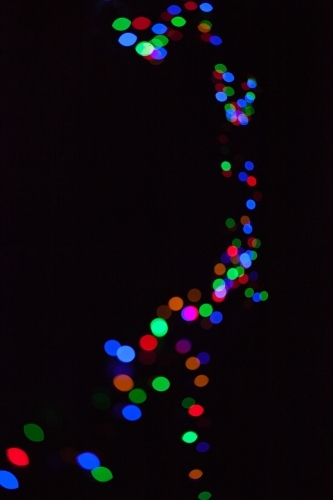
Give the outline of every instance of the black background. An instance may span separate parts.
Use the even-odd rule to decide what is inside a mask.
[[[2,449],[1,468],[7,468],[5,449],[9,446],[23,446],[32,458],[32,467],[18,473],[22,488],[7,494],[12,498],[147,498],[171,499],[195,498],[200,488],[186,481],[186,472],[192,464],[193,452],[183,451],[177,440],[183,424],[173,403],[185,394],[181,381],[185,376],[176,360],[167,369],[175,380],[173,392],[149,402],[139,431],[116,421],[107,436],[97,432],[99,416],[88,406],[92,388],[107,383],[102,345],[108,337],[135,344],[155,314],[156,307],[175,295],[184,296],[190,287],[199,287],[208,299],[212,268],[229,239],[222,231],[223,219],[240,211],[245,195],[239,184],[221,178],[217,168],[219,157],[215,141],[224,119],[214,101],[209,73],[216,62],[224,62],[240,82],[252,72],[261,84],[253,124],[231,133],[232,150],[255,159],[264,199],[255,215],[255,228],[263,243],[256,266],[260,273],[260,287],[269,291],[270,300],[245,311],[240,293],[225,304],[225,321],[202,338],[202,333],[188,331],[199,347],[215,352],[209,370],[212,383],[204,398],[213,422],[207,436],[214,444],[210,457],[202,458],[207,477],[201,488],[213,491],[213,498],[271,499],[294,498],[322,500],[332,498],[331,409],[330,265],[331,245],[331,168],[329,151],[331,126],[331,59],[330,10],[323,1],[297,7],[280,3],[237,0],[217,5],[212,20],[224,42],[222,48],[208,47],[199,40],[194,29],[184,28],[185,40],[175,43],[162,66],[151,66],[131,50],[119,46],[109,25],[115,17],[145,15],[154,20],[167,5],[160,2],[47,2],[31,5],[12,1],[1,8],[2,49],[1,108],[2,119],[1,220],[1,437]],[[96,445],[105,452],[105,462],[116,476],[108,485],[95,484],[77,468],[51,471],[43,459],[67,444],[82,450]],[[45,421],[45,411],[54,416],[44,426],[48,437],[41,446],[26,443],[21,427],[28,420]]]

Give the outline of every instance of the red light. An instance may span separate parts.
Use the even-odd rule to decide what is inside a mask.
[[[230,178],[232,176],[232,172],[231,170],[229,171],[222,171],[222,175],[227,178]]]
[[[9,448],[6,450],[6,454],[9,461],[13,464],[19,466],[25,466],[29,464],[29,459],[27,454],[22,449],[18,448]]]
[[[196,7],[198,7],[196,3],[192,1],[189,1],[185,3],[184,6],[187,10],[194,10],[198,8]]]
[[[221,83],[219,83],[215,85],[215,90],[218,91],[224,91],[225,85]]]
[[[155,336],[148,334],[140,338],[140,339],[139,343],[141,348],[146,351],[152,351],[157,347],[158,343],[158,342]]]
[[[168,39],[169,38],[173,41],[178,41],[183,38],[183,33],[178,30],[171,30],[167,32]]]
[[[166,21],[170,21],[174,16],[168,12],[163,12],[160,16],[162,20]]]
[[[132,21],[132,26],[137,29],[139,30],[143,30],[148,28],[151,24],[151,22],[148,18],[144,17],[138,17]]]
[[[249,237],[247,241],[249,247],[253,247],[254,238],[253,237]]]
[[[218,297],[215,292],[215,290],[212,294],[212,298],[214,302],[223,302],[225,299],[225,297]]]
[[[257,181],[255,177],[253,176],[248,176],[247,180],[247,184],[252,187],[256,185],[257,183]]]
[[[240,284],[239,279],[235,279],[237,280],[233,280],[232,283],[232,288],[236,289],[237,288],[239,287],[241,283]]]
[[[250,89],[247,84],[248,83],[244,82],[241,84],[241,88],[244,90],[249,90]]]
[[[192,416],[194,417],[198,417],[202,415],[204,413],[204,409],[201,405],[195,404],[188,409],[188,413]]]
[[[202,33],[200,36],[201,39],[205,42],[209,42],[211,37],[212,36],[208,33]]]
[[[244,274],[244,275],[238,278],[240,284],[246,284],[248,281],[249,280],[248,275]]]
[[[230,246],[229,248],[228,246],[227,252],[230,257],[235,257],[238,253],[238,248],[235,246]]]
[[[214,78],[218,80],[222,80],[222,74],[214,70],[213,73]]]

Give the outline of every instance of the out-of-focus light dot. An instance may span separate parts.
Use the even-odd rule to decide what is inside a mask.
[[[167,32],[169,39],[173,41],[178,41],[182,39],[183,37],[183,33],[178,30],[171,30]]]
[[[215,45],[213,46],[218,46],[222,44],[222,39],[218,36],[211,36],[210,40],[209,40],[211,44]]]
[[[122,375],[117,375],[113,380],[113,384],[119,391],[126,392],[130,391],[134,386],[134,382],[133,382],[132,378],[127,375],[121,374]]]
[[[170,14],[175,15],[176,15],[180,13],[182,9],[178,6],[176,5],[172,5],[168,7],[167,10]]]
[[[234,89],[232,87],[226,86],[224,89],[224,91],[227,95],[229,97],[234,95],[235,93]]]
[[[117,355],[117,351],[121,346],[121,345],[118,341],[114,340],[107,340],[104,345],[104,349],[107,354],[111,356],[115,356]]]
[[[223,75],[223,80],[229,83],[230,82],[234,81],[234,77],[232,73],[228,72],[225,72]]]
[[[90,452],[86,452],[79,454],[76,458],[78,465],[84,469],[88,470],[92,470],[95,468],[100,466],[100,461],[98,457],[94,454]]]
[[[166,305],[162,305],[158,307],[156,311],[157,316],[164,319],[168,319],[171,316],[172,312],[170,308]]]
[[[254,200],[250,199],[246,201],[246,205],[248,209],[253,210],[256,206],[256,204]]]
[[[214,266],[214,273],[219,276],[224,274],[226,270],[225,264],[219,263]]]
[[[200,32],[205,34],[210,32],[212,27],[212,23],[211,23],[207,21],[201,21],[199,25],[198,24],[198,29]]]
[[[227,95],[223,92],[217,92],[215,95],[216,99],[220,102],[223,102],[227,100]]]
[[[204,491],[206,492],[202,492],[198,495],[198,499],[201,500],[210,500],[211,497],[212,499],[212,494],[210,492]]]
[[[209,317],[210,315],[213,311],[213,307],[209,304],[208,303],[206,304],[202,304],[199,308],[199,312],[200,316],[205,317]]]
[[[36,424],[32,423],[29,423],[24,425],[24,433],[26,437],[30,440],[34,442],[40,442],[44,440],[44,432],[41,427]]]
[[[240,220],[242,224],[243,225],[248,224],[250,223],[250,219],[249,217],[244,215],[245,216],[242,216]]]
[[[27,466],[29,463],[29,458],[26,452],[19,448],[8,448],[6,451],[6,455],[9,461],[13,464],[17,466]]]
[[[195,404],[195,400],[193,398],[189,397],[183,399],[182,404],[183,408],[187,409],[191,407],[191,406]]]
[[[268,295],[269,296],[267,291],[263,291],[260,293],[260,297],[261,301],[266,301],[268,299]]]
[[[206,2],[201,4],[200,3],[199,7],[201,11],[206,12],[211,12],[213,10],[213,6],[210,4]]]
[[[187,306],[181,311],[181,315],[184,320],[187,321],[193,321],[197,319],[198,317],[198,309],[194,306]]]
[[[209,380],[208,376],[204,375],[199,375],[195,377],[194,381],[194,385],[198,387],[205,387],[209,382]]]
[[[240,248],[241,244],[241,240],[238,238],[236,238],[232,240],[232,245],[238,247],[236,248]]]
[[[238,117],[238,119],[241,125],[246,125],[250,122],[249,121],[248,117],[244,114],[240,114]]]
[[[113,477],[112,472],[107,468],[102,466],[94,468],[91,472],[91,474],[94,478],[96,480],[100,482],[106,482],[110,481]]]
[[[252,263],[250,257],[244,252],[240,257],[240,261],[243,267],[247,269],[248,268],[250,267]]]
[[[245,297],[250,298],[253,296],[254,292],[253,288],[247,288],[244,293],[245,295]]]
[[[241,182],[246,182],[248,177],[248,175],[244,172],[239,172],[238,177]]]
[[[112,24],[112,26],[115,30],[120,31],[124,31],[129,28],[130,24],[131,26],[131,22],[129,19],[125,18],[117,18]]]
[[[155,34],[160,35],[166,33],[168,29],[167,26],[161,23],[156,23],[158,24],[153,25],[151,29]]]
[[[181,437],[181,438],[185,443],[190,444],[194,442],[198,439],[198,435],[196,432],[192,431],[186,431]]]
[[[231,280],[235,280],[238,276],[238,274],[236,270],[237,269],[231,268],[227,271],[227,277]]]
[[[151,41],[152,44],[159,49],[162,47],[166,46],[169,42],[169,38],[164,35],[156,35]]]
[[[212,313],[210,317],[210,321],[214,324],[218,324],[222,321],[223,317],[222,313],[218,311],[216,311]]]
[[[163,392],[169,389],[170,385],[170,381],[165,377],[161,376],[154,378],[152,382],[152,386],[155,390],[159,392]]]
[[[187,295],[188,299],[192,302],[198,302],[201,298],[201,292],[199,289],[195,288],[194,288],[190,290],[189,291]]]
[[[191,357],[190,357],[185,361],[185,365],[187,369],[191,370],[195,370],[199,368],[200,366],[200,362],[198,358],[193,356]]]
[[[189,340],[185,339],[180,339],[176,344],[175,348],[178,353],[183,354],[189,352],[192,346],[191,342]]]
[[[239,99],[238,98],[237,103],[241,108],[246,106],[247,104],[247,102],[243,99]]]
[[[129,346],[125,345],[118,348],[117,353],[117,358],[121,361],[125,363],[131,362],[135,357],[135,352],[133,348]]]
[[[249,88],[255,88],[257,86],[257,82],[254,80],[256,79],[250,78],[247,80],[247,84]]]
[[[222,286],[224,286],[225,283],[223,279],[219,278],[218,278],[213,281],[212,285],[215,290]]]
[[[168,331],[168,325],[166,321],[162,318],[156,318],[150,323],[150,327],[153,334],[157,337],[162,337],[166,335]]]
[[[245,100],[250,103],[254,101],[256,97],[254,93],[252,92],[247,92],[245,96]]]
[[[199,452],[204,453],[202,452],[206,452],[210,449],[210,445],[206,442],[201,442],[197,444],[196,449]]]
[[[234,246],[230,246],[229,248],[228,246],[227,252],[230,257],[235,257],[238,253],[238,248]]]
[[[252,271],[249,276],[251,280],[251,281],[255,281],[257,280],[259,276],[257,271]]]
[[[195,404],[188,409],[189,416],[190,415],[194,417],[198,417],[200,416],[204,413],[204,409],[201,405]]]
[[[155,48],[154,47],[150,42],[145,41],[141,41],[136,45],[135,49],[138,54],[142,56],[146,56],[151,55]]]
[[[201,365],[203,365],[207,364],[210,360],[210,355],[206,352],[200,352],[197,356],[197,357],[199,360]]]
[[[236,224],[234,219],[233,218],[229,218],[225,220],[226,227],[228,227],[230,229],[235,227]]]
[[[186,9],[192,11],[192,10],[196,10],[198,7],[198,5],[196,3],[192,1],[189,1],[185,3],[184,6]]]
[[[165,48],[163,47],[158,47],[160,48],[155,48],[155,49],[150,56],[147,57],[148,61],[152,63],[153,61],[158,62],[162,62],[165,58],[167,56],[167,52]]]
[[[148,28],[151,24],[151,23],[150,19],[141,16],[136,18],[132,21],[132,26],[137,29],[140,30],[144,30]]]
[[[135,44],[137,40],[137,36],[135,34],[131,33],[124,33],[119,37],[118,42],[123,46],[127,47],[131,46]]]
[[[140,408],[134,405],[126,405],[122,410],[122,414],[126,420],[133,421],[135,421],[141,418],[142,414]]]
[[[157,347],[158,343],[158,342],[155,336],[149,334],[142,336],[140,339],[139,344],[142,349],[148,351],[152,351]]]
[[[19,483],[16,477],[11,472],[4,470],[0,470],[0,486],[10,490],[16,489],[19,487]]]
[[[168,304],[169,308],[173,311],[177,311],[183,308],[184,302],[180,297],[173,297],[169,300]]]
[[[177,16],[172,19],[171,18],[171,23],[176,27],[181,27],[185,25],[186,24],[186,20],[182,17],[181,16]]]
[[[223,73],[227,71],[227,67],[224,65],[219,63],[215,65],[215,70],[220,73]]]
[[[246,161],[244,165],[246,170],[251,171],[254,169],[254,163],[250,161]]]
[[[261,298],[260,294],[261,293],[257,292],[253,294],[252,299],[255,302],[260,302]]]
[[[257,183],[257,181],[255,177],[253,176],[249,176],[247,180],[248,185],[252,187],[254,187]]]
[[[223,161],[221,164],[221,166],[222,170],[227,171],[229,171],[231,169],[231,165],[230,162],[226,161]]]
[[[246,224],[245,226],[244,224],[243,231],[246,234],[251,234],[252,230],[252,226],[250,224]]]
[[[142,403],[147,400],[147,395],[145,391],[141,389],[137,388],[130,391],[128,396],[131,401],[138,404]]]
[[[203,473],[200,469],[192,469],[188,475],[191,479],[196,480],[200,479],[202,477]]]

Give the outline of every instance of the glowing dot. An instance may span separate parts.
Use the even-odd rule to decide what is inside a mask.
[[[245,96],[245,100],[250,103],[251,103],[255,100],[256,96],[255,95],[253,92],[247,92]]]
[[[229,218],[225,220],[226,227],[228,227],[230,229],[234,228],[236,224],[234,219],[230,218]]]
[[[141,337],[139,343],[141,348],[146,351],[152,351],[157,347],[158,343],[158,342],[155,336],[147,334]]]
[[[181,315],[184,320],[187,321],[193,321],[197,319],[198,317],[198,309],[194,306],[187,306],[181,311]]]
[[[256,206],[256,204],[254,200],[250,199],[246,201],[246,205],[248,209],[253,210]]]
[[[251,171],[254,169],[254,165],[253,162],[249,161],[246,161],[244,165],[246,170]]]
[[[157,316],[161,318],[167,319],[171,316],[172,312],[170,308],[166,305],[162,305],[158,307],[156,311]]]
[[[239,180],[242,182],[246,182],[248,177],[248,175],[244,172],[240,172],[238,175]]]
[[[268,294],[266,291],[262,291],[260,294],[261,301],[265,301],[267,300],[269,295]]]
[[[235,257],[238,253],[238,248],[234,246],[230,246],[229,248],[228,246],[227,252],[230,257]]]
[[[12,490],[12,489],[16,489],[20,486],[19,485],[17,478],[10,472],[4,470],[0,470],[0,486],[4,487],[4,488]]]
[[[169,380],[165,377],[160,376],[155,378],[154,378],[152,382],[152,386],[155,390],[159,392],[163,392],[169,389],[170,385],[170,384]]]
[[[176,344],[175,348],[178,353],[183,354],[189,352],[192,346],[191,342],[189,340],[185,339],[180,339]]]
[[[19,448],[8,448],[6,451],[6,455],[9,461],[13,464],[17,466],[25,466],[29,464],[29,460],[28,456],[26,452]]]
[[[245,226],[244,224],[243,231],[246,234],[251,234],[252,230],[252,228],[251,224],[246,224]]]
[[[210,355],[206,352],[200,352],[197,356],[197,357],[199,360],[201,365],[203,365],[207,364],[210,360]]]
[[[205,2],[205,3],[200,4],[199,7],[201,11],[206,12],[211,12],[213,10],[213,6],[210,4]]]
[[[204,491],[206,492],[202,492],[198,495],[198,499],[201,500],[209,500],[212,496],[213,495],[209,492],[208,492]]]
[[[160,35],[166,33],[168,29],[164,24],[158,23],[154,25],[153,25],[151,29],[153,32],[154,33]]]
[[[214,324],[218,324],[222,321],[223,317],[222,313],[218,311],[216,311],[212,313],[210,317],[210,321]]]
[[[126,405],[122,410],[122,414],[126,420],[133,421],[135,421],[141,418],[142,414],[140,408],[134,405]]]
[[[209,317],[213,310],[213,307],[209,304],[202,304],[199,309],[199,314],[203,317]]]
[[[225,265],[221,263],[219,263],[215,265],[214,270],[215,274],[221,276],[219,275],[223,275],[225,273],[226,269]]]
[[[154,50],[154,46],[150,43],[145,41],[141,41],[143,42],[139,42],[136,46],[135,49],[138,54],[142,56],[146,56],[151,55]]]
[[[169,38],[163,35],[156,35],[151,41],[151,42],[155,47],[159,48],[163,47],[169,43]]]
[[[188,409],[189,416],[190,415],[194,417],[198,417],[200,416],[204,413],[204,409],[201,405],[195,404]]]
[[[188,299],[192,302],[198,302],[201,298],[201,291],[198,289],[194,288],[190,290],[189,291],[187,295]]]
[[[200,362],[198,358],[192,356],[187,359],[185,363],[186,368],[190,370],[195,370],[199,368],[200,366]]]
[[[123,362],[126,363],[131,362],[135,357],[135,352],[133,348],[129,346],[126,345],[119,347],[116,354],[118,359]]]
[[[119,37],[118,42],[122,45],[126,47],[127,47],[131,46],[135,44],[137,40],[137,36],[135,34],[131,33],[124,33]]]
[[[216,99],[220,102],[223,102],[227,100],[227,95],[223,92],[217,92],[215,95]]]
[[[142,17],[138,17],[132,21],[132,26],[137,29],[139,30],[143,30],[148,28],[151,24],[151,22],[148,18]]]
[[[247,84],[249,88],[255,88],[257,85],[256,81],[254,79],[250,79],[250,77],[247,81]]]
[[[77,460],[78,465],[87,470],[91,470],[95,468],[100,466],[100,461],[98,457],[94,454],[90,452],[84,452],[86,453],[82,453],[76,457],[76,462]]]
[[[193,469],[188,475],[191,479],[196,480],[201,478],[203,474],[203,472],[199,469]]]
[[[218,278],[214,280],[212,285],[215,290],[225,285],[225,281],[223,279],[219,278]]]
[[[166,335],[168,331],[168,325],[166,321],[162,318],[156,318],[150,323],[150,327],[153,334],[157,337],[162,337]]]
[[[253,270],[250,274],[250,278],[252,281],[256,281],[257,280],[259,275],[258,276],[258,272],[254,271]]]
[[[131,391],[128,396],[131,401],[138,404],[142,403],[147,400],[147,395],[145,391],[141,389],[137,388]]]
[[[182,299],[179,297],[174,297],[170,299],[168,303],[169,308],[173,311],[177,311],[181,309],[182,309],[184,303]]]
[[[222,39],[218,36],[212,36],[209,41],[210,41],[210,43],[216,46],[221,45],[222,43]]]
[[[131,390],[134,386],[134,383],[131,377],[127,375],[121,374],[114,377],[113,382],[114,386],[119,390],[123,392],[127,392]]]
[[[113,475],[111,471],[107,468],[102,466],[98,467],[97,467],[92,470],[91,473],[95,480],[99,481],[100,482],[106,482],[110,481],[113,477]]]
[[[240,257],[240,261],[243,267],[245,268],[249,268],[252,264],[251,260],[247,253],[244,252]]]
[[[215,70],[220,73],[223,73],[227,71],[227,67],[224,65],[219,63],[215,65]]]
[[[231,166],[230,162],[227,161],[223,161],[221,164],[221,166],[222,170],[226,171],[230,171],[231,170]]]
[[[170,14],[175,15],[176,15],[180,13],[182,9],[178,6],[176,5],[172,5],[168,7],[167,10]]]
[[[124,31],[131,25],[131,21],[129,19],[125,18],[117,18],[112,24],[112,26],[115,30],[120,31]]]
[[[250,223],[250,218],[247,216],[242,216],[240,220],[243,226],[244,225]]]
[[[104,349],[107,354],[111,356],[115,356],[117,355],[117,351],[121,346],[121,345],[118,341],[114,340],[108,340],[104,345]]]
[[[192,431],[188,431],[184,433],[181,438],[185,443],[190,444],[194,442],[198,439],[198,435],[196,432]]]
[[[189,397],[185,398],[184,398],[182,402],[182,406],[187,409],[194,405],[195,404],[195,400],[193,398]]]
[[[174,26],[179,27],[181,27],[185,25],[186,24],[186,20],[183,17],[177,16],[172,19],[171,18],[171,22]]]
[[[168,30],[168,35],[169,39],[173,40],[174,41],[178,41],[182,39],[183,38],[183,34],[178,30],[170,30],[169,32]]]
[[[230,268],[227,272],[227,277],[231,280],[233,280],[237,278],[238,276],[238,274],[235,268]]]
[[[201,22],[198,26],[198,30],[202,33],[209,33],[207,32],[211,31],[212,25],[212,23],[208,21],[204,20],[206,21],[201,21]]]
[[[186,9],[192,11],[192,10],[196,10],[198,7],[198,5],[196,3],[192,1],[189,1],[185,3],[184,6]]]
[[[255,302],[260,302],[261,298],[260,294],[261,293],[257,292],[253,294],[252,299]]]
[[[250,122],[249,121],[248,117],[244,114],[240,114],[238,117],[238,119],[241,125],[246,125]]]
[[[202,453],[208,451],[210,449],[210,445],[206,442],[201,442],[197,444],[196,449],[198,452]]]
[[[195,377],[194,381],[194,385],[198,387],[205,387],[209,382],[209,378],[205,375],[199,375]]]
[[[30,423],[24,425],[24,433],[27,438],[32,441],[36,442],[40,442],[44,440],[44,432],[41,427],[36,424]]]
[[[247,288],[244,293],[247,298],[251,298],[253,296],[254,292],[253,288]]]
[[[240,107],[244,107],[248,104],[247,103],[244,99],[239,99],[238,98],[237,103]]]
[[[224,73],[222,77],[224,81],[229,82],[227,83],[234,81],[234,77],[232,73],[228,72]]]

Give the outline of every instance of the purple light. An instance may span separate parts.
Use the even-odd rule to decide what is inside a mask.
[[[184,320],[187,321],[193,321],[197,319],[198,317],[198,309],[194,306],[187,306],[181,311],[181,315]]]
[[[192,345],[190,341],[186,339],[180,339],[176,344],[175,348],[178,353],[183,354],[187,353],[191,349]]]

